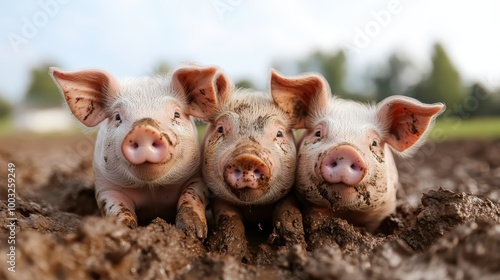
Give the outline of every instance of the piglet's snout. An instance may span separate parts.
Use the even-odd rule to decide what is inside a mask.
[[[253,155],[247,154],[243,154],[233,158],[233,159],[224,166],[224,179],[229,186],[235,189],[245,189],[243,188],[257,189],[264,186],[269,180],[270,174],[270,170],[267,164],[259,158]]]
[[[121,149],[124,156],[129,162],[136,165],[146,163],[160,163],[166,158],[168,150],[168,143],[166,138],[159,130],[152,126],[147,124],[142,124],[134,127],[125,138],[122,143]]]
[[[365,162],[357,150],[348,145],[341,145],[330,151],[322,160],[320,170],[321,174],[326,181],[330,183],[343,183],[347,185],[356,185],[362,181],[366,173],[367,167]]]

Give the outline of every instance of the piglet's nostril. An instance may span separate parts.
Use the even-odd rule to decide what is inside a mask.
[[[122,152],[125,158],[132,164],[141,164],[146,162],[153,163],[159,163],[166,159],[167,156],[168,144],[157,129],[148,125],[140,125],[135,127],[125,138],[122,144]]]
[[[364,177],[366,173],[366,164],[358,151],[351,147],[346,145],[342,145],[333,149],[326,155],[322,161],[323,162],[320,169],[321,174],[326,181],[330,183],[343,183],[349,185],[354,185],[359,183]]]
[[[255,176],[256,177],[260,179],[262,179],[265,175],[264,176],[264,171],[261,169],[258,168],[253,171]]]

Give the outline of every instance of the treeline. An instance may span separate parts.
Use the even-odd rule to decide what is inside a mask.
[[[28,86],[21,104],[25,106],[42,107],[48,107],[62,104],[62,98],[56,86],[53,82],[48,74],[49,67],[55,65],[51,63],[44,63],[30,70],[31,81]],[[15,106],[0,96],[0,119],[7,118],[13,113]]]
[[[435,43],[431,57],[432,65],[429,73],[421,73],[409,59],[396,53],[392,54],[384,65],[376,65],[368,69],[365,80],[369,84],[364,88],[370,88],[369,92],[358,93],[347,90],[345,85],[347,70],[347,59],[345,53],[341,50],[329,53],[316,51],[304,59],[289,63],[277,63],[274,67],[281,70],[285,68],[292,68],[292,72],[319,72],[325,76],[332,90],[332,94],[342,97],[362,101],[379,101],[389,96],[398,94],[413,97],[426,103],[444,102],[447,107],[446,115],[455,117],[466,118],[482,116],[500,116],[500,89],[495,89],[495,92],[490,92],[479,82],[474,82],[466,85],[441,44]]]
[[[363,93],[349,91],[346,87],[346,82],[348,58],[342,50],[330,52],[314,52],[302,59],[274,64],[273,67],[287,74],[295,74],[305,72],[318,72],[325,76],[334,94],[341,97],[362,101],[379,101],[389,96],[399,94],[413,97],[425,103],[444,102],[447,107],[446,115],[455,117],[468,118],[482,116],[500,116],[500,89],[491,92],[479,82],[465,84],[462,78],[441,44],[437,43],[434,47],[431,59],[432,63],[430,71],[422,74],[409,59],[396,53],[392,54],[384,65],[373,65],[369,67],[366,76],[361,80],[367,84]],[[54,63],[45,63],[31,70],[31,81],[25,93],[22,105],[28,106],[47,107],[62,104],[62,98],[48,74],[48,68]],[[10,116],[14,106],[0,96],[0,119]],[[170,67],[167,63],[160,63],[152,70],[152,74],[162,74],[169,71]],[[253,87],[253,82],[247,79],[243,79],[237,82],[237,86],[249,88]]]

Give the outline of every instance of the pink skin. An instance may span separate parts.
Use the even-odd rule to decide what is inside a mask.
[[[283,197],[292,186],[295,166],[295,151],[294,140],[288,116],[277,107],[271,98],[260,93],[237,90],[219,98],[219,107],[211,117],[204,140],[204,152],[203,171],[207,186],[221,199],[226,201],[233,205],[244,206],[271,204]]]
[[[306,75],[298,77],[286,78],[273,71],[275,99],[289,99],[288,108],[305,108],[298,116],[299,127],[306,128],[299,142],[296,178],[296,192],[307,206],[328,216],[343,218],[355,225],[364,227],[371,232],[375,231],[382,220],[394,211],[396,204],[396,194],[398,182],[397,170],[391,151],[404,155],[409,155],[421,145],[434,120],[445,109],[443,104],[423,104],[414,99],[401,96],[391,96],[375,106],[371,106],[332,97],[326,81],[319,75]]]
[[[321,161],[320,170],[322,176],[328,183],[335,184],[355,185],[360,183],[366,174],[366,163],[356,149],[348,145],[339,145],[328,153]]]
[[[206,237],[207,227],[204,211],[207,203],[206,188],[200,177],[200,153],[195,124],[191,117],[204,118],[214,109],[217,91],[225,86],[225,80],[219,79],[218,69],[214,67],[189,66],[180,68],[167,77],[129,79],[119,82],[109,73],[99,70],[88,70],[73,72],[63,72],[53,68],[49,71],[76,118],[89,127],[100,125],[94,153],[94,169],[97,203],[102,213],[107,216],[117,216],[120,221],[130,227],[136,227],[139,221],[148,221],[157,217],[176,221],[176,225],[187,233],[202,239]]]
[[[142,164],[147,162],[155,164],[161,163],[163,161],[167,160],[168,150],[169,145],[165,137],[161,133],[161,132],[151,125],[144,124],[135,127],[125,138],[122,143],[121,148],[123,155],[130,163],[135,165]]]
[[[240,242],[236,245],[231,240],[237,239],[244,242],[245,229],[243,223],[255,224],[272,222],[277,203],[292,189],[294,178],[296,154],[295,141],[292,130],[293,126],[293,118],[286,114],[270,95],[259,92],[238,89],[228,91],[220,95],[218,99],[217,110],[208,118],[209,122],[204,140],[203,151],[202,170],[207,187],[213,192],[215,197],[210,201],[216,224],[215,233],[210,242],[215,251],[224,252],[235,255],[245,254]],[[282,222],[274,222],[280,225],[284,228],[286,223]],[[276,214],[276,218],[284,216]],[[236,221],[235,224],[227,221]],[[286,228],[280,232],[286,232]]]

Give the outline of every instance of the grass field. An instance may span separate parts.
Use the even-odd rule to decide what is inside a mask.
[[[500,118],[476,118],[474,119],[466,119],[462,120],[458,119],[448,119],[438,120],[435,125],[433,130],[430,134],[430,139],[438,139],[440,138],[444,140],[451,139],[493,138],[500,138]]]
[[[6,135],[10,134],[14,132],[14,126],[12,120],[9,118],[4,118],[0,119],[0,136],[2,135]]]

